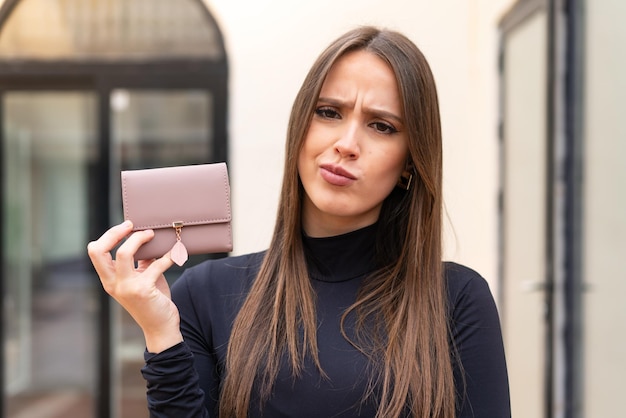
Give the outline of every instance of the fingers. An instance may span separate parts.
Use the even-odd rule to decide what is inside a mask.
[[[152,263],[145,268],[145,272],[148,274],[158,276],[162,274],[171,267],[174,263],[170,257],[169,251],[168,253],[152,262]]]
[[[134,257],[140,246],[150,241],[154,236],[154,230],[145,230],[133,233],[116,252],[116,262],[118,275],[122,277],[127,277],[133,274],[135,270],[135,264]]]
[[[125,237],[129,234],[132,230],[133,225],[131,221],[127,220],[120,224],[114,226],[107,230],[99,239],[94,242],[98,248],[108,252],[112,249]]]
[[[98,240],[90,242],[87,247],[88,253],[96,271],[102,280],[112,279],[116,276],[123,277],[128,277],[133,274],[135,266],[134,256],[140,246],[149,241],[154,237],[154,232],[150,230],[139,231],[132,234],[128,238],[116,251],[116,259],[114,262],[111,254],[112,250],[126,237],[132,232],[133,225],[131,221],[126,221],[118,225],[112,227],[103,234]]]
[[[166,253],[163,257],[152,260],[139,260],[137,268],[138,270],[146,272],[151,275],[160,275],[164,273],[168,269],[174,265],[174,263],[170,257],[170,253]]]
[[[132,231],[132,224],[130,221],[126,221],[121,224],[115,226],[106,231],[98,240],[90,242],[87,247],[88,254],[97,272],[100,277],[106,276],[110,271],[113,266],[111,251],[116,246]]]
[[[140,276],[146,279],[145,283],[151,283],[153,287],[163,273],[173,265],[169,253],[157,260],[140,260],[136,270],[134,257],[140,247],[151,240],[154,236],[154,231],[150,230],[140,231],[130,234],[132,230],[132,224],[129,220],[107,230],[99,239],[88,244],[87,249],[95,269],[105,290],[115,298],[124,294],[124,283],[129,279],[136,278]],[[111,252],[126,237],[125,241],[116,251],[114,261]]]
[[[171,299],[171,294],[163,273],[171,267],[173,263],[168,254],[156,260],[140,260],[136,269],[134,258],[140,246],[151,240],[154,236],[154,231],[149,230],[132,233],[132,223],[128,221],[107,230],[98,240],[88,243],[87,250],[105,291],[119,303],[135,320],[143,330],[156,330],[162,335],[161,329],[170,328],[175,329],[174,336],[180,340],[178,328],[179,319],[178,312]],[[114,261],[111,254],[112,250],[126,238],[125,242],[117,248]],[[168,323],[176,325],[169,328]]]

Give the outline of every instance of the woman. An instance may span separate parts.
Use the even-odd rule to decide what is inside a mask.
[[[163,273],[173,264],[168,256],[134,266],[133,256],[140,245],[152,239],[152,231],[134,233],[120,247],[113,262],[110,251],[132,230],[128,222],[112,228],[88,246],[89,254],[107,292],[123,305],[142,328],[147,342],[146,365],[142,371],[148,383],[148,400],[151,416],[160,417],[285,417],[510,417],[508,384],[498,316],[486,282],[476,272],[441,259],[442,166],[441,133],[436,88],[428,63],[414,44],[398,32],[363,27],[348,32],[330,45],[314,64],[296,97],[289,124],[283,185],[276,224],[270,247],[266,252],[210,261],[187,270],[169,291]]]

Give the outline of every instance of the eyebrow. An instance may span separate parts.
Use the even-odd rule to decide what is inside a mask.
[[[365,107],[365,113],[385,118],[393,119],[398,123],[402,125],[404,124],[403,118],[392,112],[380,109]],[[343,107],[353,107],[353,103],[344,101],[338,99],[323,97],[318,97],[318,103],[325,104],[340,108]]]

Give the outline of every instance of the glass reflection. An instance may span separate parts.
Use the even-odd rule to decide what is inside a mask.
[[[29,416],[44,418],[92,415],[95,380],[95,330],[97,307],[93,278],[85,262],[85,250],[89,205],[87,197],[87,164],[93,156],[95,137],[95,99],[92,94],[77,92],[51,93],[15,93],[4,94],[3,173],[4,184],[3,257],[5,288],[3,300],[6,318],[5,341],[5,371],[7,416],[15,418]]]

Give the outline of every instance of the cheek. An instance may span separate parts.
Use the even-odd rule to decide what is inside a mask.
[[[382,172],[390,177],[398,178],[405,169],[407,164],[408,156],[408,149],[404,146],[391,149],[382,156],[381,156],[379,161],[385,161],[384,168],[383,166],[379,167],[384,171]]]
[[[303,149],[306,149],[309,156],[316,156],[324,152],[333,146],[339,133],[336,126],[323,123],[313,118],[310,123],[307,132],[303,141]]]
[[[389,156],[387,160],[389,163],[380,174],[380,178],[383,179],[384,177],[385,188],[390,192],[395,187],[399,180],[403,172],[406,168],[408,153],[406,152],[401,152],[393,155],[394,156]]]
[[[324,152],[324,144],[319,139],[319,135],[316,135],[317,130],[315,128],[314,124],[312,123],[303,141],[302,146],[298,155],[298,160],[297,164],[299,175],[306,175],[307,170],[311,170],[311,168],[318,156]]]

